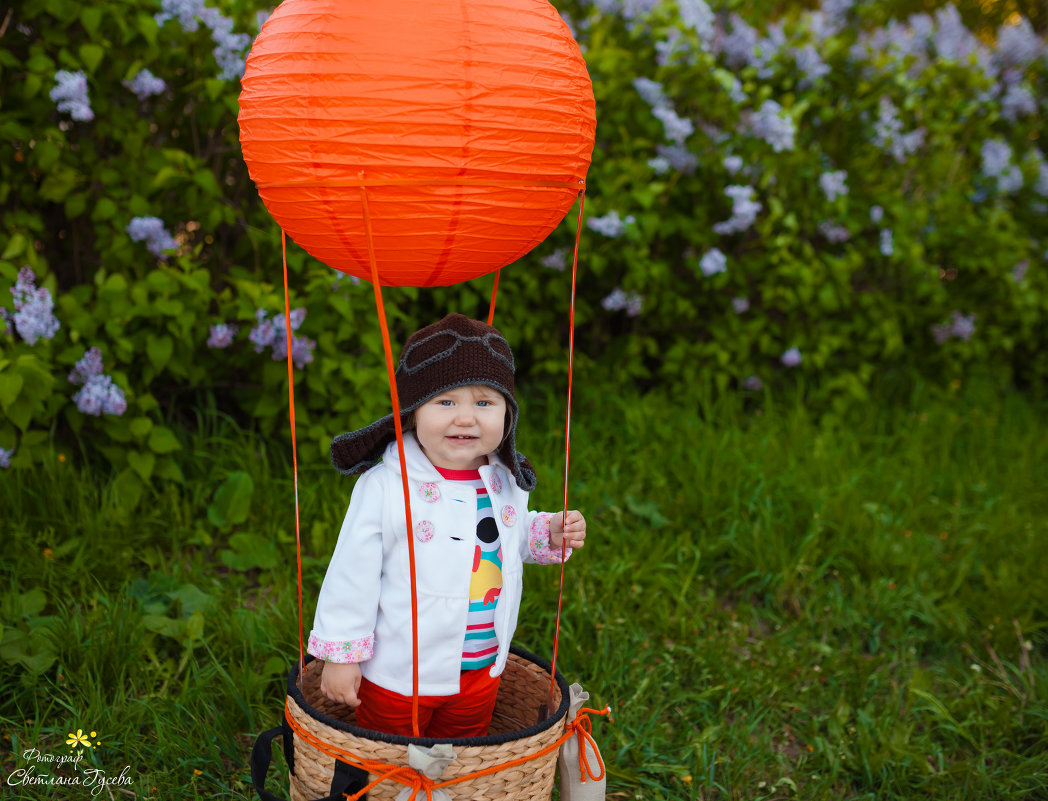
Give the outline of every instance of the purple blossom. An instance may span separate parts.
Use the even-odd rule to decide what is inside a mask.
[[[153,75],[149,69],[143,69],[130,81],[125,81],[124,85],[129,89],[136,94],[139,100],[144,100],[151,96],[160,94],[166,90],[166,83],[161,79]]]
[[[652,113],[663,125],[666,139],[679,145],[683,145],[685,139],[694,132],[694,124],[689,120],[678,115],[675,110],[667,105],[661,105],[653,108]]]
[[[540,263],[545,267],[559,271],[565,271],[567,263],[567,251],[562,248],[558,248],[540,259]]]
[[[978,49],[978,41],[975,37],[965,26],[956,8],[951,4],[935,12],[936,29],[932,37],[934,42],[937,54],[941,58],[962,61]]]
[[[9,450],[0,447],[0,468],[7,469],[10,467],[10,459],[15,454],[15,449]]]
[[[1012,162],[1012,149],[1004,140],[984,140],[981,150],[982,166],[982,173],[985,177],[996,180],[999,191],[1005,194],[1012,194],[1023,187],[1023,177],[1020,168]]]
[[[631,317],[636,317],[641,313],[643,304],[643,297],[637,293],[633,292],[626,292],[620,288],[617,288],[600,302],[602,306],[605,310],[612,311],[625,310],[627,315]]]
[[[952,311],[950,322],[931,327],[933,335],[936,342],[941,345],[952,338],[958,338],[968,342],[975,330],[976,314],[964,315],[957,311]]]
[[[266,312],[259,308],[256,312],[256,325],[249,334],[249,340],[254,344],[256,353],[260,353],[267,347],[272,345],[274,337],[274,326],[272,321],[266,319]]]
[[[1010,122],[1015,122],[1020,117],[1035,114],[1037,110],[1037,104],[1035,98],[1026,87],[1017,85],[1009,86],[1001,100],[1002,116]]]
[[[846,183],[847,175],[846,171],[842,170],[824,172],[820,175],[819,184],[826,197],[828,202],[834,202],[838,196],[846,196],[849,191]]]
[[[715,37],[715,16],[709,5],[703,0],[678,0],[678,3],[681,19],[685,26],[695,31],[704,48],[708,50]]]
[[[886,257],[893,256],[894,250],[893,231],[890,229],[881,229],[879,236],[879,248],[882,255]]]
[[[7,308],[0,307],[0,331],[6,331],[10,329],[13,324],[11,312]]]
[[[898,116],[898,110],[892,101],[886,96],[881,96],[879,103],[879,115],[874,127],[874,144],[890,152],[898,163],[902,163],[910,155],[918,150],[924,141],[924,133],[921,128],[905,134],[902,131],[902,123]]]
[[[1000,27],[997,34],[997,49],[995,55],[998,61],[1009,67],[1024,67],[1035,61],[1040,54],[1043,44],[1032,27],[1031,23],[1025,18],[1020,18],[1017,24],[1005,24]]]
[[[587,222],[587,226],[592,230],[607,237],[616,238],[625,233],[627,226],[635,221],[634,215],[628,215],[625,219],[621,219],[617,211],[613,210],[602,216],[590,218]]]
[[[1016,283],[1019,283],[1023,281],[1028,270],[1029,264],[1029,260],[1023,260],[1014,266],[1011,272],[1011,276]]]
[[[690,173],[694,170],[698,163],[698,157],[682,145],[656,145],[656,151],[659,158],[663,158],[674,169],[683,173]]]
[[[825,220],[819,223],[818,228],[821,235],[828,241],[835,244],[842,243],[850,239],[850,232],[845,226],[836,222],[829,220]]]
[[[745,379],[743,383],[743,389],[750,391],[760,391],[763,387],[763,381],[756,375],[751,375]]]
[[[780,358],[782,364],[788,367],[795,367],[801,364],[802,360],[802,356],[797,347],[792,347],[785,351]]]
[[[78,385],[86,384],[90,379],[103,373],[103,359],[100,351],[97,347],[92,347],[86,351],[85,355],[81,359],[77,361],[72,372],[69,374],[68,379],[71,383]]]
[[[53,75],[57,85],[50,91],[50,98],[56,102],[58,111],[68,113],[75,121],[89,121],[93,119],[94,115],[90,106],[86,76],[83,71],[71,72],[64,70],[59,70]]]
[[[668,98],[665,94],[662,84],[651,79],[641,76],[633,80],[632,85],[644,101],[650,106],[654,107],[668,103]]]
[[[153,255],[162,258],[167,258],[165,251],[177,249],[178,243],[165,228],[162,220],[156,217],[148,216],[133,217],[125,230],[134,242],[145,241],[148,249]]]
[[[215,349],[223,349],[230,346],[237,331],[237,326],[232,324],[220,323],[209,327],[209,337],[207,343],[207,347]]]
[[[749,310],[750,306],[750,300],[746,297],[736,297],[732,299],[732,306],[734,311],[738,316]]]
[[[666,31],[666,39],[655,42],[656,56],[656,61],[659,66],[665,66],[672,63],[675,56],[679,54],[684,55],[689,51],[687,40],[683,36],[680,30],[676,28],[668,28]]]
[[[14,300],[14,313],[11,318],[18,333],[28,345],[34,345],[38,339],[51,340],[60,327],[60,323],[53,314],[54,304],[50,291],[45,288],[37,288],[35,284],[35,275],[29,267],[25,266],[19,272],[15,284],[11,289]]]
[[[657,156],[652,158],[648,159],[647,164],[652,169],[655,174],[660,175],[664,174],[669,171],[671,166],[669,160],[663,156]]]
[[[275,314],[272,319],[266,319],[266,312],[260,308],[256,313],[256,326],[249,334],[249,339],[255,346],[255,352],[260,353],[267,347],[271,347],[273,360],[287,359],[287,334],[284,314]],[[292,362],[300,369],[313,360],[313,351],[316,345],[314,341],[305,337],[292,336]],[[293,333],[300,327],[306,316],[306,308],[291,310],[290,321],[290,328]]]
[[[97,416],[104,414],[119,416],[123,414],[127,406],[124,391],[114,384],[111,377],[102,373],[103,368],[101,352],[96,348],[90,348],[76,364],[69,376],[69,382],[83,386],[72,398],[82,413]]]
[[[162,25],[171,19],[177,19],[185,32],[194,32],[198,30],[200,21],[210,29],[214,45],[213,54],[220,69],[219,78],[223,80],[232,80],[242,76],[245,68],[245,50],[251,45],[251,37],[244,33],[236,34],[232,32],[233,21],[221,14],[218,10],[208,7],[203,0],[162,0],[162,11],[154,16],[158,24]]]
[[[719,48],[729,66],[737,69],[754,63],[756,47],[760,38],[758,31],[747,23],[734,12],[730,17],[731,32],[721,39]]]
[[[723,160],[723,166],[729,173],[733,175],[739,172],[743,166],[743,160],[740,156],[734,155],[727,155]]]
[[[831,68],[823,60],[817,49],[811,43],[795,51],[795,60],[798,70],[804,75],[798,85],[802,88],[809,88],[831,72]]]
[[[793,149],[796,127],[794,121],[787,115],[783,113],[782,105],[773,100],[766,100],[758,111],[751,115],[750,124],[752,133],[767,142],[772,148],[775,153]]]
[[[205,7],[204,0],[162,0],[162,11],[153,16],[158,25],[163,26],[169,19],[176,18],[185,32],[194,32],[198,30],[200,16]]]
[[[726,272],[726,264],[727,262],[725,254],[715,247],[702,256],[699,263],[700,269],[704,276],[709,277],[718,273]]]
[[[1033,152],[1037,170],[1037,177],[1034,189],[1035,192],[1043,197],[1048,197],[1048,163],[1046,163],[1043,156],[1036,148]]]
[[[873,205],[870,210],[870,217],[871,221],[875,224],[879,224],[883,218],[884,211],[882,207],[878,205]]]
[[[713,228],[716,233],[723,235],[741,232],[752,226],[763,205],[753,200],[753,196],[755,191],[753,187],[738,185],[731,185],[725,189],[725,194],[732,198],[733,202],[732,214],[729,220],[714,224]]]

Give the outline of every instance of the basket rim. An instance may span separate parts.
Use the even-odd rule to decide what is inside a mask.
[[[413,744],[428,747],[442,742],[457,746],[494,746],[534,736],[551,728],[566,717],[570,701],[568,683],[558,669],[555,674],[555,680],[561,691],[561,702],[557,710],[547,718],[527,728],[502,734],[468,738],[450,738],[410,737],[361,728],[328,715],[310,705],[297,685],[298,662],[292,665],[288,675],[287,692],[300,708],[312,717],[330,727],[366,739],[404,746]],[[515,645],[510,645],[510,653],[529,661],[543,669],[548,675],[552,667],[551,663]],[[312,654],[306,654],[304,666],[317,659]]]

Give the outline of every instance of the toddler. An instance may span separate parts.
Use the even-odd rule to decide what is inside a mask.
[[[514,361],[510,346],[496,328],[454,313],[410,336],[395,372],[402,417],[413,530],[417,595],[419,730],[422,737],[452,738],[486,736],[517,620],[522,590],[522,563],[559,564],[562,544],[566,555],[585,544],[586,522],[578,510],[555,514],[527,511],[528,495],[537,480],[530,462],[515,450],[518,409],[514,392]],[[412,638],[409,558],[401,472],[392,414],[364,428],[335,438],[331,446],[332,462],[342,474],[360,474],[321,591],[307,650],[324,662],[320,689],[329,698],[355,708],[358,726],[412,737]]]

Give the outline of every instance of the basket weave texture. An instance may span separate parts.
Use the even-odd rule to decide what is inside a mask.
[[[560,682],[554,683],[553,718],[560,717],[546,729],[518,739],[511,736],[533,727],[539,719],[540,709],[546,702],[550,682],[549,671],[519,653],[512,652],[503,673],[489,735],[477,744],[460,745],[451,740],[457,758],[446,768],[438,782],[469,774],[530,755],[553,743],[564,734],[566,722]],[[407,765],[407,745],[370,739],[362,735],[365,730],[355,729],[354,711],[344,705],[329,700],[320,691],[321,660],[306,663],[302,691],[308,710],[288,696],[288,711],[295,723],[315,737],[359,757],[394,765]],[[462,801],[531,801],[551,798],[559,748],[549,753],[509,768],[481,776],[444,788],[452,798]],[[335,759],[323,753],[296,734],[294,738],[294,771],[290,777],[291,801],[311,801],[330,795]],[[369,801],[393,801],[405,785],[386,779],[367,793]],[[314,711],[349,724],[354,730],[335,728],[316,717]]]

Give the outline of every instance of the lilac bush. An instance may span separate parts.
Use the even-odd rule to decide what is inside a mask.
[[[59,70],[54,75],[55,85],[50,92],[50,97],[56,104],[58,111],[68,113],[75,121],[90,121],[94,119],[94,113],[90,105],[88,94],[87,79],[85,73],[81,70],[74,72]]]
[[[162,258],[167,258],[166,251],[177,249],[178,243],[166,229],[162,220],[156,217],[149,216],[133,217],[125,229],[131,238],[135,242],[145,241],[148,250],[155,256]]]
[[[96,348],[90,348],[76,364],[67,379],[75,385],[80,385],[81,389],[73,395],[73,400],[80,411],[85,414],[99,416],[103,414],[119,416],[125,412],[127,405],[124,391],[113,383],[112,377],[103,373],[102,353]]]
[[[36,288],[35,275],[27,265],[19,271],[17,280],[11,291],[14,298],[14,314],[9,317],[20,337],[31,346],[41,339],[48,340],[53,338],[61,325],[53,313],[54,303],[50,291],[45,288]]]

